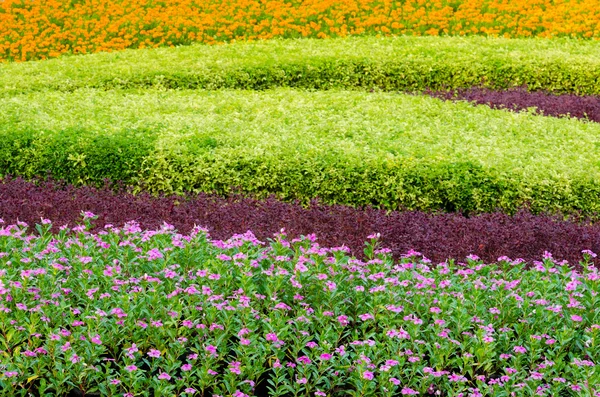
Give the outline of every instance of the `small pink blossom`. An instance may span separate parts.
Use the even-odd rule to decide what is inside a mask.
[[[156,358],[160,357],[161,353],[160,351],[155,349],[152,349],[146,354],[151,357]]]

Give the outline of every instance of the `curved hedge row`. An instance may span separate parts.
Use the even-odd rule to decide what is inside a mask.
[[[388,38],[355,37],[343,39],[319,40],[272,40],[265,42],[243,42],[216,46],[194,45],[187,47],[132,50],[116,53],[103,53],[16,64],[0,64],[0,97],[34,90],[73,90],[77,88],[139,88],[158,87],[172,89],[218,89],[227,88],[259,90],[277,87],[289,87],[320,90],[334,88],[415,91],[467,88],[478,86],[498,89],[526,85],[532,90],[545,90],[559,93],[600,94],[600,56],[595,42],[560,39],[496,39],[477,37],[394,37]]]
[[[36,93],[13,97],[5,101],[0,117],[0,175],[19,175],[28,178],[48,175],[77,184],[102,184],[104,178],[120,180],[155,193],[211,192],[226,195],[236,191],[261,197],[274,194],[285,200],[307,201],[318,196],[325,203],[404,209],[486,212],[498,209],[511,213],[528,204],[533,211],[600,213],[600,163],[598,159],[600,125],[569,119],[556,119],[525,113],[510,113],[462,103],[448,103],[434,98],[384,93],[333,91],[310,93],[286,89],[263,92],[220,91],[102,91],[89,89],[66,93]]]

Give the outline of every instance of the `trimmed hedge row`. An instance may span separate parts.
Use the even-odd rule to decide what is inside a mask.
[[[147,190],[154,193],[212,192],[223,196],[236,192],[262,197],[274,194],[285,201],[298,200],[305,203],[317,197],[327,204],[369,205],[389,209],[439,210],[475,213],[501,210],[511,213],[526,205],[534,211],[593,214],[600,213],[600,164],[596,155],[599,144],[600,128],[598,124],[566,119],[547,118],[527,113],[514,114],[461,103],[448,103],[435,98],[396,94],[335,91],[311,93],[282,89],[261,93],[232,91],[208,92],[147,90],[138,92],[88,90],[71,93],[29,94],[6,101],[0,113],[0,176],[10,174],[30,178],[47,175],[73,183],[99,185],[106,178],[136,186],[136,191]]]
[[[132,50],[116,53],[103,53],[16,64],[0,64],[0,97],[35,90],[72,90],[83,87],[108,89],[119,88],[215,89],[229,88],[259,90],[280,87],[289,87],[320,90],[336,88],[351,89],[371,89],[411,91],[456,89],[480,86],[496,89],[527,85],[530,90],[545,90],[558,93],[600,94],[600,55],[595,42],[566,39],[509,39],[473,37],[403,37],[382,38],[368,37],[322,40],[311,39],[293,40],[271,40],[267,42],[243,42],[216,46],[194,45],[187,47]]]

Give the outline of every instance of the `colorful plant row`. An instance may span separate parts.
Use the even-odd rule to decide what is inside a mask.
[[[521,258],[530,264],[539,259],[545,251],[552,252],[554,258],[576,264],[581,258],[581,250],[600,252],[600,225],[591,225],[581,220],[566,221],[548,216],[534,215],[523,210],[513,216],[495,213],[466,217],[456,213],[431,215],[421,212],[389,212],[370,208],[361,210],[345,206],[329,206],[313,202],[305,208],[297,204],[285,203],[272,198],[261,201],[233,196],[226,199],[206,194],[154,198],[146,193],[133,195],[122,188],[118,192],[105,188],[64,186],[54,181],[33,183],[17,179],[5,179],[0,185],[0,217],[8,223],[20,221],[35,225],[42,217],[54,220],[53,232],[58,232],[61,225],[74,226],[79,220],[81,211],[90,211],[98,215],[92,230],[98,233],[107,223],[120,227],[133,218],[145,229],[159,228],[163,221],[173,224],[181,233],[189,233],[195,225],[205,225],[214,238],[222,239],[251,230],[260,239],[265,240],[284,228],[290,238],[316,233],[319,237],[318,242],[324,246],[348,246],[351,254],[363,259],[364,240],[375,231],[381,232],[380,241],[397,260],[410,249],[415,249],[434,261],[441,262],[450,258],[462,260],[472,253],[491,263],[501,256]]]
[[[482,86],[494,89],[504,89],[516,86],[527,86],[529,90],[542,90],[558,93],[600,95],[600,59],[595,42],[574,40],[494,39],[478,37],[397,37],[391,38],[357,37],[337,40],[274,40],[265,42],[239,43],[217,46],[192,45],[188,47],[135,50],[113,53],[92,54],[84,57],[67,57],[40,62],[0,64],[0,97],[32,91],[45,90],[73,91],[78,88],[136,88],[211,89],[228,88],[258,90],[279,87],[290,87],[320,90],[333,88],[394,91],[444,90]]]
[[[532,269],[524,270],[522,262],[505,258],[488,265],[472,256],[462,267],[451,262],[436,264],[410,251],[398,262],[393,262],[385,249],[379,248],[375,234],[366,245],[364,262],[348,256],[343,247],[327,249],[316,244],[313,236],[291,241],[279,233],[266,247],[250,232],[223,241],[210,239],[206,231],[196,226],[190,235],[177,234],[168,223],[154,231],[144,231],[133,221],[120,228],[108,225],[98,234],[87,233],[85,225],[50,234],[51,220],[42,220],[37,235],[28,235],[25,223],[0,228],[0,309],[0,396],[63,395],[73,390],[105,396],[167,396],[210,395],[242,397],[252,395],[290,396],[382,396],[440,394],[450,396],[600,395],[599,350],[600,317],[598,312],[600,272],[584,262],[581,273],[553,260],[548,252]],[[87,226],[94,215],[86,211],[83,218]],[[586,250],[585,261],[596,255]]]
[[[448,0],[383,2],[376,0],[313,1],[267,2],[252,0],[232,2],[221,0],[202,1],[180,0],[165,2],[142,0],[125,0],[49,1],[5,0],[0,3],[0,37],[4,38],[0,43],[0,59],[22,61],[70,54],[189,44],[193,42],[214,43],[236,40],[262,40],[276,37],[295,38],[305,37],[322,38],[355,35],[478,35],[512,37],[550,37],[563,36],[600,39],[600,7],[596,0],[540,0],[536,1],[470,0],[452,1]]]
[[[426,91],[425,93],[432,96],[448,100],[458,100],[467,101],[476,104],[484,104],[496,109],[504,109],[518,111],[533,111],[547,116],[566,117],[572,117],[600,123],[600,96],[581,96],[570,94],[558,95],[542,92],[531,92],[523,88],[512,89],[503,91],[480,88],[471,88],[451,91]]]
[[[40,92],[6,98],[0,112],[0,174],[30,178],[49,175],[74,183],[102,184],[105,178],[126,183],[154,193],[213,192],[223,196],[236,192],[263,197],[273,194],[286,201],[300,200],[305,203],[317,197],[327,204],[370,205],[388,209],[463,211],[473,213],[501,210],[512,213],[528,204],[535,213],[542,211],[597,215],[600,211],[600,166],[596,160],[600,125],[574,120],[550,118],[525,113],[517,114],[426,97],[399,94],[338,91],[310,92],[282,89],[263,92],[158,90],[134,91],[107,91],[86,89],[73,92]]]

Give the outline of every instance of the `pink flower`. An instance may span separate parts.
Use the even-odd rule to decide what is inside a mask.
[[[442,310],[438,307],[431,307],[430,310],[431,313],[441,313]]]
[[[390,377],[390,382],[397,386],[400,385],[401,381],[396,378],[392,377],[391,379]]]
[[[365,371],[362,376],[364,379],[371,380],[375,377],[374,376],[373,372],[367,371]]]
[[[230,372],[237,374],[241,374],[241,368],[240,370],[241,362],[235,361],[237,362],[232,362],[229,364],[229,368]]]
[[[348,317],[344,315],[341,315],[337,317],[338,322],[343,326],[345,326],[349,324]]]
[[[182,371],[190,371],[192,369],[192,365],[188,363],[181,366]]]
[[[531,374],[531,378],[535,380],[539,380],[543,379],[543,374],[538,372],[532,372]]]
[[[451,382],[463,382],[467,380],[464,376],[456,374],[453,374],[448,376],[448,380]]]
[[[156,358],[160,357],[161,354],[159,350],[153,349],[152,349],[146,354],[151,357]]]
[[[171,378],[171,377],[168,373],[164,372],[163,372],[158,375],[158,379],[165,380],[170,380]]]
[[[515,353],[522,354],[522,353],[526,353],[527,349],[521,346],[515,346],[513,349]]]
[[[297,383],[300,384],[306,384],[307,382],[307,378],[304,377],[300,379],[297,379]]]
[[[583,320],[581,316],[577,315],[573,315],[572,314],[571,319],[576,322],[581,322]]]
[[[238,336],[240,337],[249,333],[250,333],[250,330],[247,328],[243,328],[238,332]]]
[[[322,360],[329,360],[333,357],[332,354],[326,353],[322,354],[320,356],[321,361]]]
[[[276,342],[278,341],[278,337],[276,333],[268,333],[265,337],[267,341]]]
[[[147,256],[148,261],[150,261],[163,258],[164,257],[162,253],[156,248],[153,248],[147,252],[148,258]]]
[[[209,345],[205,347],[205,350],[210,353],[213,357],[216,357],[216,353],[217,349],[216,347],[212,345]]]
[[[359,317],[362,321],[366,321],[370,319],[371,319],[375,318],[370,314],[369,313],[365,314],[359,315]]]
[[[197,390],[193,388],[186,388],[184,391],[184,392],[189,394],[193,394],[197,392]]]
[[[138,368],[134,365],[130,365],[124,368],[129,372],[132,372],[137,370]]]
[[[311,363],[311,361],[309,357],[305,356],[302,356],[297,358],[297,361],[305,365],[307,365]]]
[[[316,391],[315,394],[315,396],[323,397],[327,396],[325,395],[327,394],[321,391]]]
[[[402,395],[417,395],[420,393],[412,389],[404,387],[401,391]]]
[[[10,371],[6,371],[8,372],[4,372],[4,376],[8,378],[14,377],[18,375],[18,372]]]

